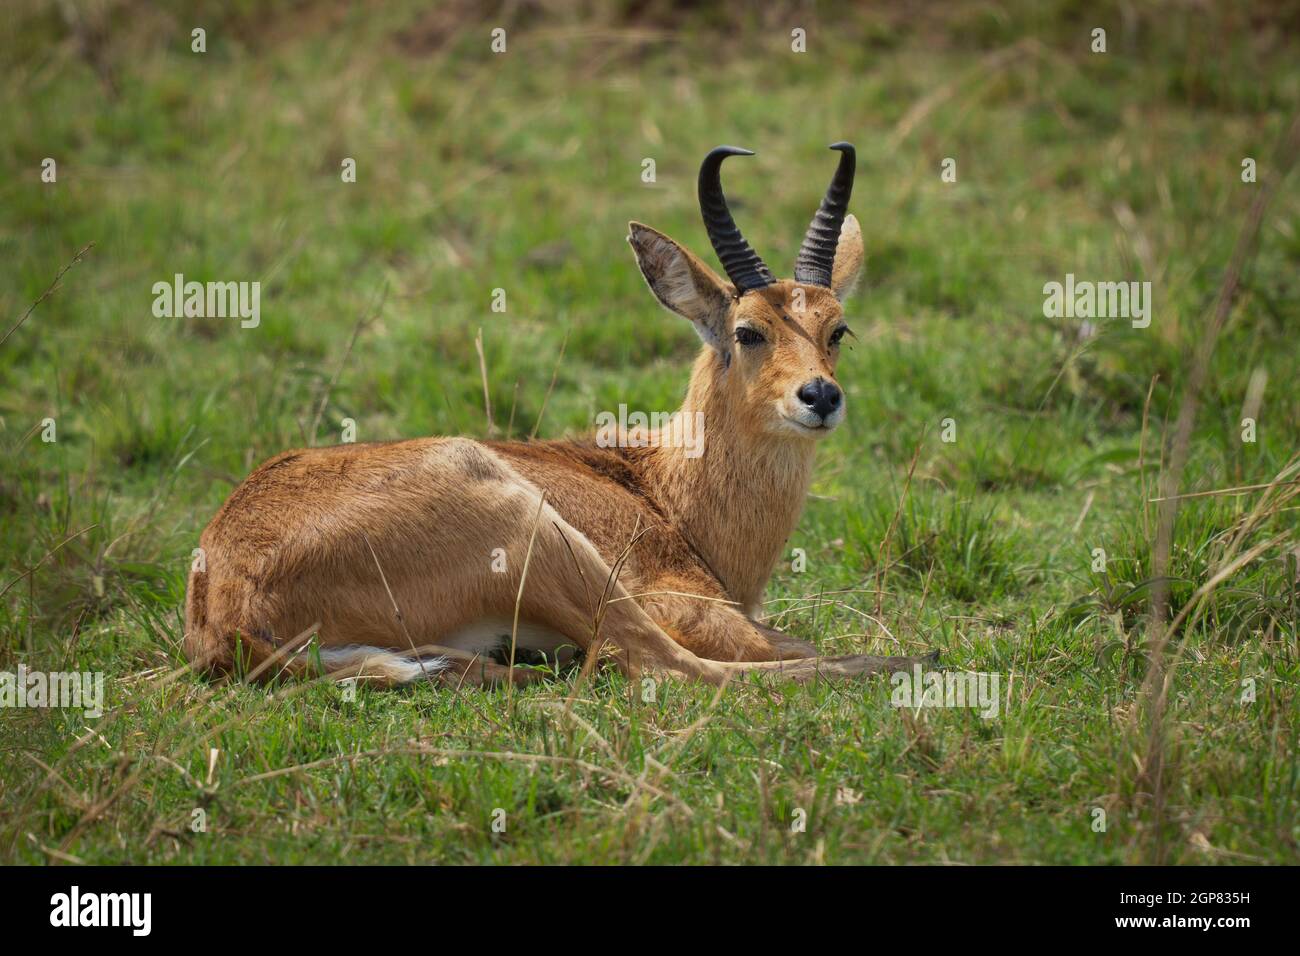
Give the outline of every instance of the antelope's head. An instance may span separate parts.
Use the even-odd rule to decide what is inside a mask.
[[[762,432],[814,440],[831,432],[845,417],[845,397],[834,376],[841,340],[848,331],[841,305],[859,278],[864,256],[863,241],[857,219],[846,213],[855,173],[855,148],[842,141],[829,147],[842,153],[837,170],[800,247],[792,279],[778,280],[744,239],[729,212],[720,181],[720,165],[728,155],[753,155],[749,150],[722,145],[709,152],[699,171],[698,192],[702,215],[712,245],[730,281],[725,281],[690,251],[662,233],[632,221],[629,239],[648,286],[662,305],[690,320],[704,342],[717,353],[708,367],[715,372],[709,388],[723,391],[726,406],[740,410],[737,419]]]

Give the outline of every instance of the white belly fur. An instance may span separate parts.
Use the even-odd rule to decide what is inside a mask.
[[[438,645],[486,656],[504,644],[509,645],[512,628],[512,620],[504,618],[487,618],[462,628],[438,640]],[[516,648],[537,651],[550,656],[558,656],[561,663],[567,663],[578,650],[571,640],[558,632],[520,619],[516,636]]]

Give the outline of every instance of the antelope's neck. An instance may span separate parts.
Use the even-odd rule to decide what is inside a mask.
[[[665,442],[655,448],[647,463],[647,477],[664,512],[676,521],[730,594],[746,613],[756,613],[766,584],[800,516],[810,484],[814,455],[814,442],[768,435],[746,422],[734,395],[728,397],[724,372],[708,348],[696,363],[687,395],[679,411],[680,421],[690,417],[692,428],[702,428],[702,455],[697,443]]]

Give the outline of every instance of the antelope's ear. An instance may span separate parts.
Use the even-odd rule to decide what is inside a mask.
[[[843,222],[833,264],[831,287],[834,294],[842,302],[855,290],[861,275],[865,256],[864,245],[859,223],[854,215],[848,213]]]
[[[702,340],[723,354],[731,353],[727,325],[733,290],[695,255],[665,235],[647,226],[634,221],[629,223],[629,240],[641,272],[652,292],[661,304],[691,321]]]

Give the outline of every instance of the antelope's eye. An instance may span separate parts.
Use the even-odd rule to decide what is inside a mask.
[[[845,334],[851,330],[845,325],[841,325],[833,331],[829,339],[829,346],[833,348],[838,346]]]
[[[765,340],[762,334],[752,327],[744,326],[738,326],[735,331],[735,337],[737,342],[741,345],[747,347],[756,346],[762,344]]]

